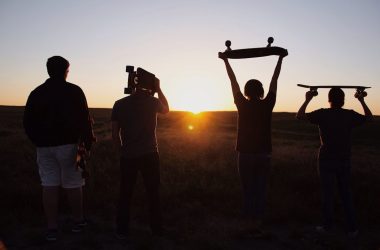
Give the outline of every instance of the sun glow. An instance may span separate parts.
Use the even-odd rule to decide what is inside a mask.
[[[170,88],[168,92],[170,96],[170,101],[177,110],[188,111],[194,114],[198,114],[204,111],[220,110],[222,106],[226,99],[225,92],[230,93],[227,91],[223,91],[226,89],[214,87],[213,80],[205,77],[190,76],[189,75],[189,79],[181,78],[181,85],[177,85]]]

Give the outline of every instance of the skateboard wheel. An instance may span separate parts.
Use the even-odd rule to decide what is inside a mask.
[[[314,90],[316,91],[312,91],[313,96],[318,96],[318,91]]]
[[[272,44],[274,42],[274,38],[273,37],[269,37],[267,41],[268,41],[269,44]]]
[[[230,47],[231,45],[231,41],[230,40],[226,40],[225,45],[226,47]]]
[[[362,93],[362,97],[366,97],[367,96],[367,92],[363,91]]]

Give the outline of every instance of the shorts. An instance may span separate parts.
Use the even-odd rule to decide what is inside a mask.
[[[77,144],[66,144],[68,145],[63,145],[47,147],[37,147],[37,162],[39,170],[39,174],[41,179],[41,185],[45,187],[61,186],[64,188],[76,188],[84,186],[84,180],[82,177],[82,171],[77,168],[76,164],[77,148]]]

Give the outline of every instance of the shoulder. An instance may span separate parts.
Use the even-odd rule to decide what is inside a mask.
[[[114,104],[117,105],[119,105],[127,101],[129,97],[129,96],[125,97],[124,97],[118,100],[116,100]]]
[[[30,94],[37,94],[47,88],[49,86],[45,83],[43,83],[39,85],[32,90]]]
[[[66,87],[72,91],[78,93],[83,93],[83,90],[78,85],[68,82],[66,82]]]

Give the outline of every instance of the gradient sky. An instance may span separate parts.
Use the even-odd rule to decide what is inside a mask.
[[[305,89],[297,87],[296,84],[328,84],[365,85],[373,87],[368,92],[367,103],[375,114],[380,114],[380,53],[380,1],[348,1],[311,1],[304,0],[275,1],[233,0],[183,1],[177,0],[159,1],[84,1],[72,0],[68,1],[36,0],[30,1],[12,0],[0,0],[0,105],[25,105],[29,92],[48,78],[45,65],[48,57],[58,54],[68,59],[71,65],[68,81],[77,84],[84,90],[90,107],[102,107],[111,108],[115,100],[124,97],[123,90],[127,82],[126,64],[139,66],[156,74],[173,110],[235,110],[228,78],[222,61],[217,58],[217,52],[225,50],[224,42],[228,39],[232,41],[232,49],[266,46],[268,36],[274,36],[274,45],[288,49],[290,55],[284,59],[283,68],[279,80],[278,95],[275,111],[296,112],[304,99]],[[247,79],[256,78],[262,81],[266,92],[278,57],[271,57],[237,60],[230,60],[242,89]],[[318,97],[313,100],[308,111],[321,107],[327,107],[327,90],[320,90]],[[346,90],[346,107],[363,112],[354,96],[354,90]]]

